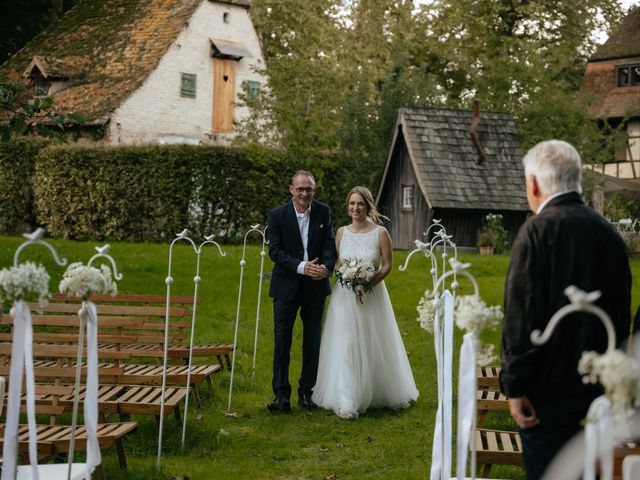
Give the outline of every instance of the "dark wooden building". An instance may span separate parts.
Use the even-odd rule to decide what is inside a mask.
[[[460,246],[475,246],[478,231],[487,213],[499,213],[503,215],[503,222],[513,238],[529,212],[525,191],[524,173],[521,161],[523,154],[517,135],[514,120],[510,114],[502,113],[441,109],[417,109],[401,108],[399,112],[389,154],[376,200],[379,210],[391,219],[388,227],[395,248],[407,249],[413,248],[415,239],[424,239],[422,234],[433,218],[441,219],[448,233],[453,235],[453,241]]]

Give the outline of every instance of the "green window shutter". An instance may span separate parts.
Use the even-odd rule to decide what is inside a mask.
[[[194,74],[182,73],[181,84],[181,97],[196,98],[196,75]]]
[[[256,81],[249,81],[248,84],[248,92],[251,98],[258,98],[260,94],[260,83]]]

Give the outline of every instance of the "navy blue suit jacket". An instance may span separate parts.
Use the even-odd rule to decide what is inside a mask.
[[[275,264],[273,269],[269,293],[271,297],[279,300],[288,301],[293,300],[297,294],[303,281],[308,283],[318,295],[326,296],[332,292],[329,278],[316,281],[296,272],[297,267],[304,257],[304,251],[293,201],[289,202],[272,210],[268,217],[267,237],[269,241],[269,255]],[[324,264],[331,273],[336,261],[335,239],[331,220],[331,214],[328,206],[316,201],[312,201],[310,214],[307,251],[309,262],[317,257],[319,264]]]

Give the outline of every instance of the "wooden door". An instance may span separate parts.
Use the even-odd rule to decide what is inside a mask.
[[[233,122],[235,103],[235,82],[237,61],[226,59],[214,58],[213,99],[213,110],[212,127],[213,133],[218,133],[233,132]]]

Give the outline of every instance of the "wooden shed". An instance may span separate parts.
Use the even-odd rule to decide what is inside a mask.
[[[376,201],[379,210],[391,219],[388,227],[395,248],[407,249],[413,248],[415,239],[425,240],[422,233],[434,218],[441,220],[457,245],[475,247],[478,230],[488,212],[503,214],[503,224],[513,238],[529,213],[522,162],[523,153],[518,139],[514,120],[510,114],[503,113],[442,109],[417,109],[403,108],[399,110],[390,150]]]

